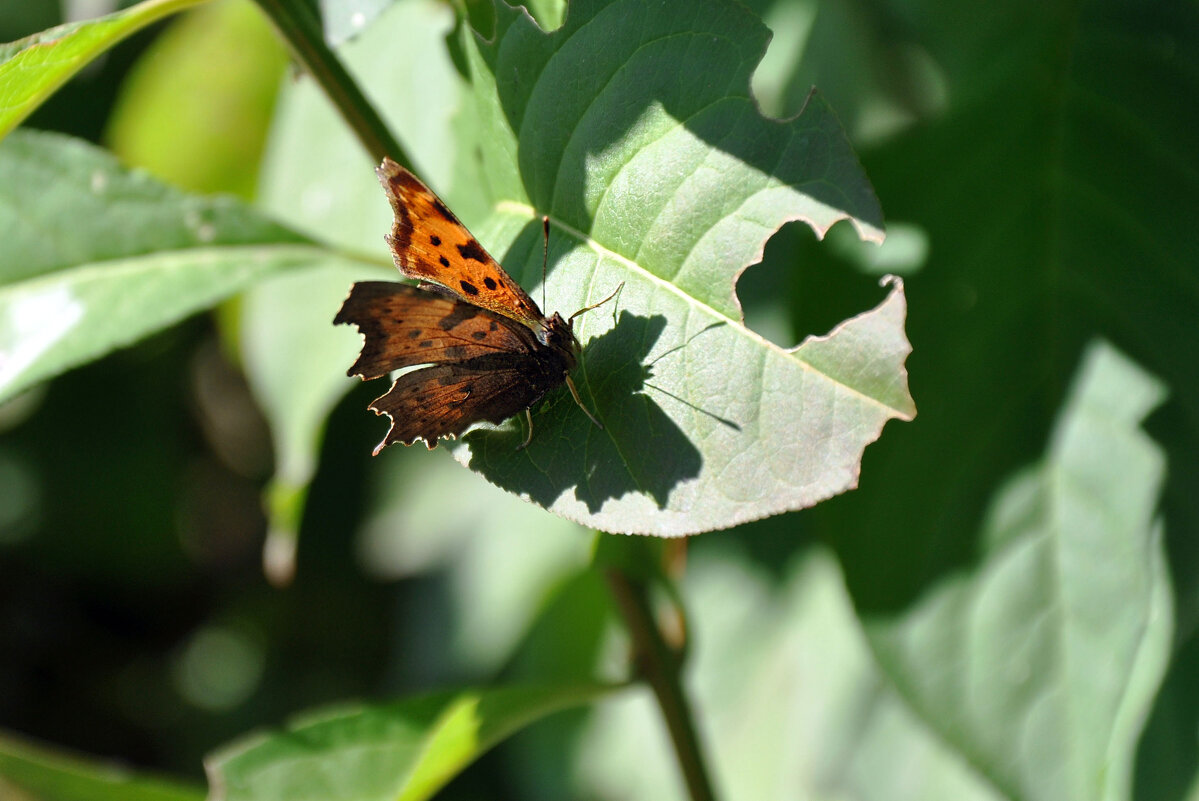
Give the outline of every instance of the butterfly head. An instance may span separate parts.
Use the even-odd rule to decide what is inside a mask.
[[[549,317],[544,319],[541,329],[538,333],[538,338],[548,347],[553,349],[563,358],[568,372],[573,369],[577,362],[580,346],[573,332],[571,323],[563,319],[559,313],[555,312]]]

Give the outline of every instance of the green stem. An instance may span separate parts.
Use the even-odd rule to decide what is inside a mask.
[[[692,801],[714,801],[715,797],[695,727],[690,705],[683,690],[681,679],[683,662],[679,653],[669,645],[655,619],[646,584],[617,569],[609,568],[604,575],[632,637],[636,661],[640,675],[647,681],[653,691],[667,726],[682,773]]]
[[[380,163],[386,155],[405,165],[412,166],[410,159],[338,58],[325,43],[321,25],[310,6],[303,0],[254,0],[273,23],[290,48],[294,58],[317,82],[375,162]]]

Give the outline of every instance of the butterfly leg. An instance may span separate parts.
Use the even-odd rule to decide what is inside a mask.
[[[588,409],[583,403],[573,381],[568,374],[565,379],[567,385],[576,403],[585,413],[597,427],[603,430],[604,426],[600,422]]]
[[[516,449],[517,451],[521,451],[529,445],[531,441],[533,432],[533,426],[531,412],[531,408],[526,408],[525,411],[526,420],[528,425],[528,433],[525,439]]]

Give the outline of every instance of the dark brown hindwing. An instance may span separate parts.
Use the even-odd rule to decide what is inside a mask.
[[[374,401],[369,408],[392,419],[391,428],[374,453],[394,442],[409,444],[420,438],[432,449],[440,437],[456,437],[477,421],[499,423],[537,402],[546,392],[562,384],[575,362],[571,349],[541,344],[530,329],[514,320],[441,294],[393,282],[356,282],[333,322],[356,325],[365,338],[361,353],[349,373],[369,380],[405,367],[432,365],[401,374],[388,392]]]
[[[355,283],[334,320],[334,324],[354,324],[364,336],[363,350],[347,374],[373,379],[407,366],[458,361],[498,353],[529,353],[540,345],[529,329],[507,318],[439,293],[435,293],[398,283],[370,281]]]

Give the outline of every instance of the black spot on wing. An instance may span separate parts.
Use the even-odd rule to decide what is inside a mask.
[[[444,256],[439,256],[439,262],[443,267],[448,268],[450,264],[449,260]]]
[[[486,277],[484,280],[484,285],[490,290],[495,290],[497,287],[497,283],[494,279],[490,277]]]
[[[483,263],[489,260],[486,253],[478,243],[478,242],[472,239],[465,244],[458,245],[457,248],[460,254],[464,259],[473,260]]]
[[[473,296],[477,295],[479,291],[474,285],[464,280],[459,282],[464,293]]]
[[[441,245],[441,238],[435,235],[431,235],[430,240],[431,244],[436,247]]]

